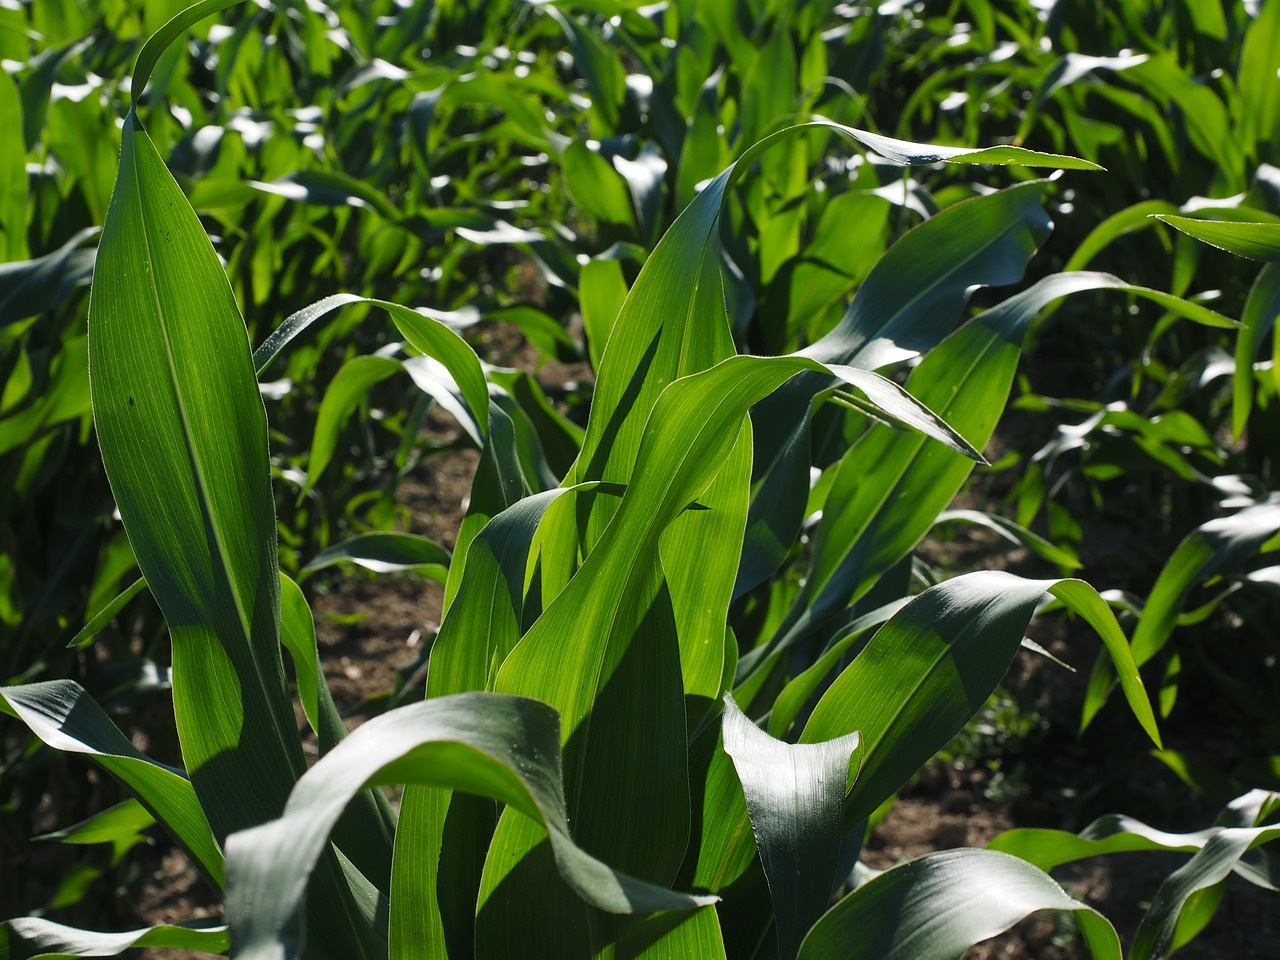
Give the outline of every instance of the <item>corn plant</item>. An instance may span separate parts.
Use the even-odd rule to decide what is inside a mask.
[[[1219,322],[1205,307],[1098,273],[1054,274],[954,327],[973,287],[1016,282],[1049,229],[1044,182],[1030,180],[954,205],[908,233],[869,270],[847,310],[801,351],[765,357],[739,353],[726,302],[721,223],[734,192],[805,136],[858,144],[891,163],[1093,167],[1067,156],[913,143],[822,120],[746,136],[738,159],[700,188],[653,249],[606,326],[589,421],[563,471],[551,468],[536,427],[488,378],[479,358],[439,314],[371,297],[338,294],[296,314],[254,352],[233,289],[200,221],[141,123],[139,99],[168,44],[230,0],[204,0],[175,17],[141,47],[122,133],[120,168],[98,250],[90,306],[89,355],[94,421],[107,475],[141,573],[164,613],[172,643],[173,710],[185,769],[158,764],[138,751],[80,685],[65,679],[2,688],[4,708],[50,747],[91,757],[137,800],[100,821],[101,833],[160,822],[226,904],[227,921],[100,935],[30,918],[6,923],[0,956],[112,955],[134,946],[191,947],[245,958],[599,956],[954,957],[1039,909],[1071,911],[1093,956],[1120,957],[1120,940],[1106,918],[1068,896],[1043,870],[1107,840],[1101,827],[1063,853],[1059,837],[1024,836],[1003,850],[947,850],[872,876],[853,865],[869,817],[979,709],[1004,674],[1046,592],[1096,629],[1130,710],[1157,746],[1160,734],[1130,646],[1106,603],[1084,581],[974,572],[912,592],[910,554],[970,473],[1006,404],[1027,326],[1056,299],[1105,289],[1148,298],[1193,321]],[[386,312],[413,356],[438,363],[452,408],[483,452],[469,507],[445,576],[447,611],[432,651],[425,700],[384,713],[348,736],[319,670],[314,625],[303,591],[280,570],[267,419],[256,376],[321,315],[355,302]],[[1158,956],[1188,930],[1179,923],[1191,894],[1236,872],[1267,883],[1253,849],[1277,835],[1265,795],[1248,795],[1150,911],[1131,955]],[[306,771],[281,647],[322,758]],[[876,371],[913,362],[905,387]],[[312,485],[333,451],[311,449]],[[398,811],[379,788],[406,785]]]

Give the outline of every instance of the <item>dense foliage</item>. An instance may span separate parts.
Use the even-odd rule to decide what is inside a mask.
[[[1280,495],[1275,469],[1280,293],[1280,6],[1273,2],[1075,4],[738,2],[203,3],[41,1],[0,7],[0,121],[22,135],[0,155],[0,652],[6,883],[23,875],[38,821],[68,844],[100,844],[34,908],[17,884],[7,891],[0,957],[114,955],[134,946],[187,947],[242,957],[954,957],[1040,909],[1068,911],[1090,956],[1122,956],[1112,923],[1062,891],[1047,870],[1120,850],[1179,850],[1189,859],[1157,892],[1127,955],[1164,957],[1205,927],[1231,873],[1274,891],[1280,759],[1275,618]],[[982,709],[1022,647],[1033,615],[1063,607],[1084,622],[1066,658],[1092,668],[1077,723],[1146,738],[1181,784],[1223,808],[1211,827],[1176,836],[1117,815],[1076,831],[1022,830],[876,872],[858,861],[868,830],[899,789]],[[350,737],[324,679],[307,592],[317,571],[350,564],[440,581],[446,612],[421,664]],[[45,918],[97,925],[91,895],[158,823],[225,903],[227,920],[98,935]],[[397,488],[420,461],[462,447],[478,451],[478,468],[452,549],[402,530]],[[916,547],[956,522],[996,528],[1053,576],[930,567]],[[588,364],[592,376],[553,385],[482,348],[510,328],[542,359]],[[1236,746],[1208,762],[1160,736],[1206,702]],[[1001,485],[1008,515],[949,508],[977,469]],[[1089,532],[1111,523],[1134,542],[1100,563]],[[456,440],[426,430],[440,415],[457,423]]]

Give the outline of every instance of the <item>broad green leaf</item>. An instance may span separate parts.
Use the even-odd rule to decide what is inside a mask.
[[[1280,260],[1280,224],[1222,220],[1206,220],[1170,215],[1156,215],[1156,218],[1192,237],[1242,257],[1272,262]]]
[[[254,366],[259,376],[287,344],[328,313],[348,304],[366,304],[379,307],[390,315],[400,333],[419,352],[442,363],[454,380],[482,437],[488,428],[483,414],[488,405],[488,393],[480,363],[473,350],[454,332],[453,327],[475,321],[472,315],[422,309],[411,309],[397,303],[345,294],[335,294],[299,310],[284,321],[254,352]],[[463,418],[464,429],[470,424]]]
[[[1058,830],[1025,828],[1007,831],[994,838],[986,847],[1021,858],[1047,871],[1060,865],[1089,857],[1121,852],[1142,851],[1178,851],[1193,852],[1201,848],[1215,831],[1210,829],[1178,834],[1157,830],[1135,819],[1122,815],[1107,815],[1097,819],[1078,834]]]
[[[0,157],[0,257],[5,263],[24,260],[28,257],[27,232],[27,209],[29,176],[27,172],[25,152],[11,145]],[[0,79],[0,126],[11,131],[23,130],[22,105],[18,88],[6,71]]]
[[[838,326],[802,353],[830,363],[844,363],[872,369],[930,351],[947,336],[976,284],[999,285],[1019,281],[1026,264],[1049,232],[1050,224],[1042,205],[1043,185],[1032,182],[953,206],[907,233],[872,269]],[[749,521],[748,541],[734,592],[740,595],[772,573],[790,548],[803,520],[809,468],[809,409],[814,395],[831,385],[831,380],[811,376],[798,378],[766,401],[752,417],[756,429],[754,478],[757,486]],[[967,425],[958,430],[981,446],[987,438]],[[982,406],[971,413],[985,422],[999,413]],[[919,378],[914,389],[933,382],[936,394],[943,383]],[[962,359],[962,369],[971,370],[970,364]]]
[[[95,422],[106,471],[141,571],[166,618],[172,640],[174,707],[184,762],[216,838],[278,814],[304,764],[280,654],[279,575],[265,413],[256,383],[246,330],[218,258],[199,221],[132,112],[124,122],[119,175],[99,247],[89,314],[91,382]],[[362,957],[370,930],[335,858],[326,856],[322,894],[315,899],[314,920],[326,930],[322,951]],[[227,770],[237,771],[231,787]]]
[[[207,921],[196,921],[191,924],[164,925],[118,933],[107,933],[81,930],[43,919],[20,918],[5,922],[0,928],[3,933],[0,942],[5,960],[58,960],[62,958],[118,956],[128,950],[146,948],[176,950],[193,950],[216,954],[225,953],[229,946],[227,926]]]
[[[88,387],[85,376],[87,341],[85,337],[72,337],[63,343],[62,348],[52,362],[48,380],[32,402],[0,420],[0,456],[30,444],[54,427],[85,415],[88,411]]]
[[[498,667],[520,638],[526,618],[525,590],[539,526],[548,508],[564,494],[604,488],[594,483],[575,488],[557,489],[527,497],[490,520],[473,539],[464,559],[458,589],[433,646],[427,681],[427,696],[432,697],[492,689]],[[408,787],[402,802],[391,910],[391,945],[393,958],[432,955],[444,949],[470,951],[479,873],[465,880],[457,869],[447,872],[451,882],[439,887],[436,882],[441,870],[423,865],[438,865],[447,829],[451,851],[470,845],[481,860],[494,824],[492,812],[485,818],[470,798],[462,798],[463,813],[455,809],[459,799],[442,790]]]
[[[541,824],[548,837],[559,872],[583,898],[599,908],[624,914],[701,907],[715,899],[681,894],[634,880],[585,853],[570,837],[561,780],[558,725],[555,711],[535,701],[480,693],[434,699],[395,710],[365,723],[299,780],[281,818],[229,837],[227,911],[236,956],[247,959],[296,957],[307,932],[299,930],[297,915],[309,877],[343,808],[363,789],[402,783],[442,786],[491,797]]]
[[[836,469],[831,491],[813,540],[810,576],[778,635],[741,658],[738,682],[765,666],[783,650],[809,638],[824,644],[837,616],[867,592],[877,579],[923,538],[972,470],[972,462],[922,438],[875,427],[850,448]],[[1038,313],[1055,300],[1074,293],[1126,285],[1105,273],[1054,274],[969,321],[930,352],[908,378],[907,388],[979,449],[987,443],[1005,407],[1027,329]]]
[[[628,290],[620,261],[612,259],[594,259],[583,265],[579,278],[579,292],[582,317],[593,368],[598,368],[601,355],[627,295]]]
[[[21,719],[40,740],[53,749],[87,755],[128,787],[153,817],[164,826],[216,892],[223,888],[223,859],[195,791],[183,772],[158,763],[142,755],[110,720],[102,709],[79,685],[68,679],[0,689],[6,712]]]
[[[1042,594],[1049,592],[1087,620],[1099,633],[1120,672],[1131,709],[1149,735],[1159,745],[1154,715],[1126,642],[1109,608],[1086,584],[1077,580],[1028,580],[989,570],[955,578],[925,590],[883,626],[824,694],[806,724],[799,741],[809,743],[827,740],[856,730],[861,731],[865,762],[846,809],[846,825],[859,824],[953,737],[980,708],[1008,669]]]
[[[141,570],[167,619],[173,636],[175,705],[185,761],[219,836],[278,810],[302,765],[279,654],[279,589],[274,510],[269,480],[265,414],[253,374],[246,331],[219,262],[199,222],[133,115],[125,123],[120,175],[101,241],[90,308],[90,358],[94,415],[107,473]],[[202,773],[214,757],[242,762],[247,790],[227,793],[222,778]]]
[[[1068,896],[1050,876],[1016,857],[985,850],[959,849],[931,854],[889,870],[872,879],[831,909],[810,931],[801,948],[799,960],[958,960],[972,945],[998,935],[1035,912],[1046,909],[1073,911],[1092,958],[1122,960],[1121,946],[1114,928],[1100,913]]]
[[[843,831],[843,809],[848,781],[858,768],[859,736],[856,732],[825,743],[787,744],[756,728],[726,693],[723,720],[724,750],[732,759],[742,785],[757,844],[771,892],[780,960],[793,960],[805,934],[827,907],[836,878],[836,868]]]
[[[1262,545],[1280,529],[1280,501],[1269,499],[1231,515],[1205,523],[1183,540],[1162,570],[1148,598],[1133,636],[1132,650],[1134,659],[1140,667],[1162,649],[1173,630],[1185,600],[1195,585],[1217,574],[1233,570],[1256,553]]]
[[[1080,244],[1065,265],[1064,272],[1083,270],[1103,250],[1118,239],[1130,233],[1151,227],[1156,214],[1177,215],[1181,212],[1176,205],[1163,200],[1147,200],[1136,204],[1108,217],[1092,229]]]
[[[289,577],[281,575],[282,641],[292,660],[299,698],[309,725],[316,735],[319,755],[323,758],[348,734],[323,673],[313,617],[300,587]],[[367,791],[356,799],[339,821],[332,838],[344,857],[380,890],[390,890],[392,854],[396,817],[386,796],[379,791]]]
[[[1280,529],[1280,501],[1271,497],[1229,516],[1207,522],[1188,535],[1179,545],[1161,571],[1144,606],[1133,636],[1132,655],[1140,668],[1162,650],[1178,624],[1186,600],[1195,586],[1218,574],[1234,570],[1251,557]],[[1109,664],[1101,659],[1096,662],[1090,679],[1082,713],[1081,728],[1086,727],[1105,703],[1110,693],[1112,677]]]
[[[315,571],[347,561],[377,573],[408,570],[413,570],[443,583],[450,558],[448,550],[428,538],[408,533],[391,531],[376,531],[359,534],[325,549],[315,556],[303,569],[307,571]]]

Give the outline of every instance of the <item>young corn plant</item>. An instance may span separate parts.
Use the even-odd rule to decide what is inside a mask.
[[[1089,167],[1081,161],[1009,147],[967,149],[910,143],[818,120],[763,137],[699,191],[649,255],[608,330],[586,432],[564,476],[548,469],[534,430],[451,327],[425,313],[377,300],[412,349],[447,369],[459,414],[483,452],[446,581],[446,613],[432,651],[425,700],[388,711],[347,736],[319,669],[314,626],[303,592],[279,570],[266,415],[255,375],[310,322],[357,297],[332,297],[296,315],[254,353],[224,270],[197,217],[142,126],[137,103],[164,49],[191,24],[229,4],[204,0],[171,21],[141,48],[90,303],[89,356],[94,417],[106,471],[141,571],[170,628],[175,718],[184,770],[143,756],[78,684],[64,680],[2,688],[4,708],[52,748],[86,754],[133,793],[129,823],[160,822],[226,904],[227,923],[92,934],[29,917],[5,924],[0,956],[113,955],[132,947],[188,947],[245,958],[606,957],[952,958],[1039,909],[1071,910],[1094,957],[1121,957],[1119,939],[1107,919],[1068,896],[1043,870],[1064,859],[1054,837],[1024,836],[1010,850],[946,850],[875,875],[853,866],[868,818],[975,714],[1002,678],[1046,592],[1096,628],[1132,712],[1157,745],[1160,736],[1130,648],[1107,604],[1083,581],[969,573],[910,594],[910,553],[964,481],[1005,406],[1027,325],[1056,298],[1104,288],[1155,298],[1195,320],[1196,306],[1101,274],[1055,274],[951,330],[973,286],[1014,282],[1050,228],[1036,180],[955,205],[908,234],[875,265],[835,328],[799,353],[752,357],[736,350],[721,275],[720,222],[726,199],[758,160],[816,129],[860,144],[893,162]],[[1273,837],[1270,799],[1251,796],[1187,881],[1154,905],[1131,956],[1156,957],[1174,941],[1187,898]],[[306,770],[281,651],[284,647],[322,759]],[[905,388],[875,371],[915,361]],[[403,802],[393,811],[380,787],[404,784]]]

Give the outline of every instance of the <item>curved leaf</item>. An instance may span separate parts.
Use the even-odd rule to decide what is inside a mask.
[[[1145,960],[1165,956],[1178,933],[1179,919],[1192,896],[1221,882],[1252,848],[1280,837],[1280,826],[1247,828],[1228,828],[1215,832],[1189,862],[1169,877],[1160,887],[1134,938],[1129,960]]]
[[[1153,712],[1124,637],[1109,608],[1087,584],[1077,580],[1030,581],[1001,572],[988,571],[956,577],[923,591],[881,628],[820,699],[801,734],[800,742],[818,742],[859,730],[863,734],[864,764],[847,806],[846,825],[859,824],[953,737],[985,702],[1007,670],[1042,595],[1048,591],[1088,621],[1099,632],[1122,677],[1130,708],[1153,740],[1159,743]]]
[[[330,831],[348,802],[365,788],[402,783],[443,786],[494,798],[542,824],[548,835],[559,873],[588,902],[601,909],[621,913],[692,909],[714,902],[714,898],[681,894],[632,879],[587,854],[570,839],[561,780],[558,719],[554,710],[533,700],[474,692],[435,699],[391,711],[362,725],[299,780],[280,819],[230,836],[227,843],[228,871],[227,910],[235,956],[246,959],[296,957],[303,943],[296,919],[310,873],[324,848]]]
[[[216,892],[223,886],[223,858],[193,787],[183,772],[156,762],[139,752],[80,685],[67,679],[19,686],[0,687],[6,711],[23,721],[46,746],[65,752],[86,754],[129,788],[148,811],[169,832]]]
[[[160,58],[176,38],[199,21],[242,0],[201,0],[177,14],[146,40],[139,53],[135,66],[131,84],[131,107],[136,109],[152,73]]]
[[[1168,215],[1154,215],[1160,220],[1197,239],[1242,257],[1273,262],[1280,260],[1280,224],[1217,220],[1208,220]]]
[[[5,936],[0,936],[0,955],[7,960],[57,960],[61,958],[118,956],[128,950],[145,948],[193,950],[216,954],[226,953],[228,946],[228,928],[224,925],[198,920],[190,924],[163,925],[119,933],[94,932],[74,928],[43,919],[19,918],[0,924]]]
[[[1067,895],[1050,876],[1016,857],[985,850],[961,849],[931,854],[877,875],[830,910],[810,931],[799,951],[802,960],[958,960],[972,945],[998,935],[1035,912],[1047,909],[1073,911],[1092,956],[1101,960],[1121,960],[1121,946],[1114,928],[1102,915]]]
[[[307,571],[315,571],[347,561],[377,573],[408,570],[415,570],[443,583],[450,559],[450,551],[426,537],[398,531],[374,531],[357,535],[325,549],[315,556],[303,569]]]
[[[856,732],[822,744],[790,744],[777,740],[755,726],[726,693],[723,721],[724,748],[737,770],[772,897],[780,960],[793,960],[807,930],[826,909],[831,896],[843,832],[843,804],[852,767],[856,774],[860,738]]]

